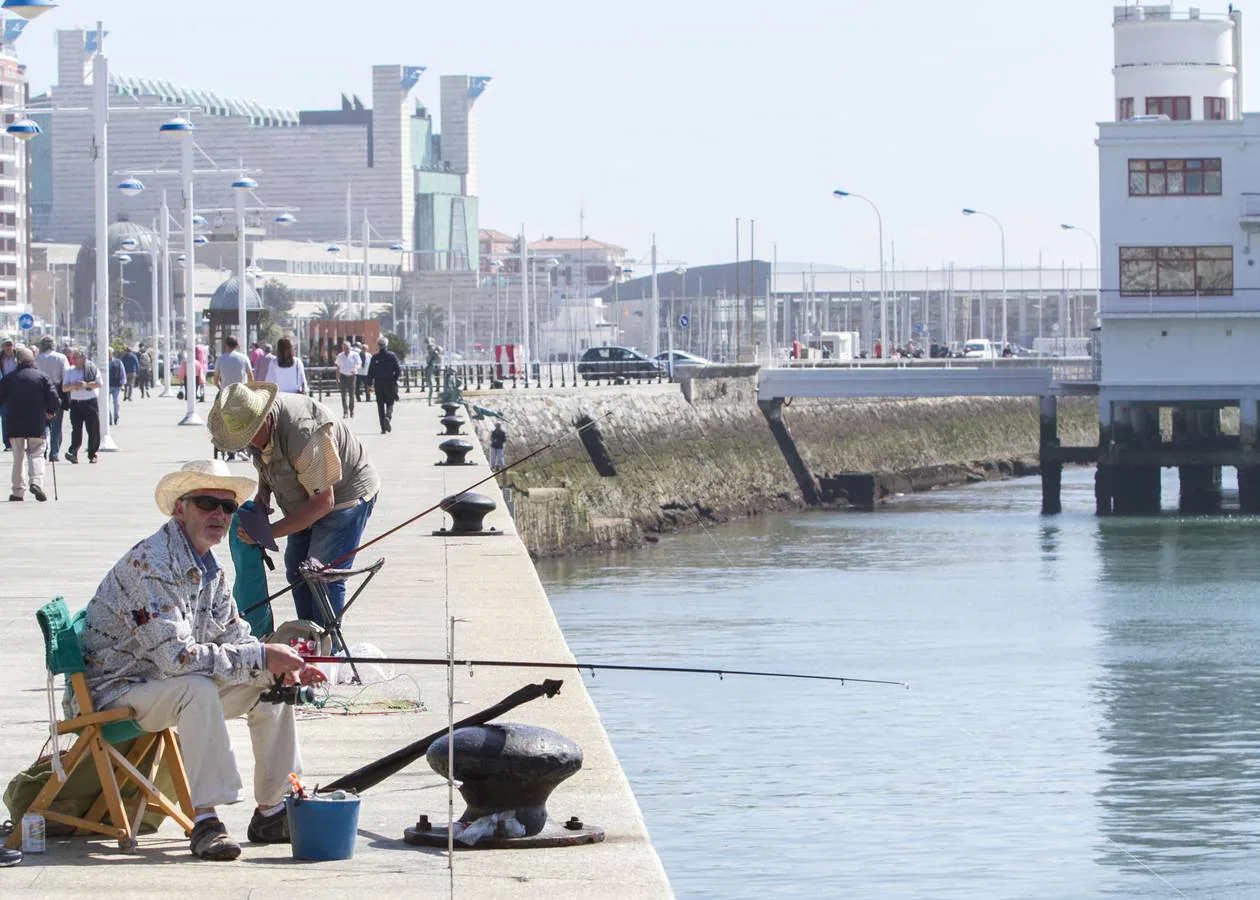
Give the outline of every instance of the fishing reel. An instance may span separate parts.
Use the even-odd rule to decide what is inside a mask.
[[[314,704],[316,700],[316,692],[314,687],[295,684],[285,685],[282,676],[277,676],[272,687],[260,695],[260,702],[277,704],[298,705]]]

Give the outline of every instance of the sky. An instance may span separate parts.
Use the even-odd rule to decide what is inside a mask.
[[[641,0],[631,5],[569,0],[430,4],[406,0],[212,0],[68,0],[30,25],[16,46],[36,91],[55,80],[54,30],[105,23],[110,69],[298,109],[339,107],[342,92],[370,100],[370,66],[385,63],[428,66],[415,92],[436,114],[440,74],[488,75],[494,78],[477,105],[481,226],[538,236],[577,236],[584,210],[586,235],[627,247],[633,259],[646,259],[655,233],[661,259],[701,266],[735,257],[736,218],[742,219],[741,257],[748,257],[749,220],[755,220],[757,258],[876,268],[879,248],[873,211],[862,201],[833,199],[834,187],[865,195],[878,205],[898,268],[999,263],[999,232],[990,220],[960,215],[964,205],[992,213],[1005,227],[1007,265],[1094,265],[1093,245],[1084,234],[1061,231],[1061,221],[1097,230],[1096,122],[1113,117],[1111,9],[1123,0],[989,0],[870,2],[851,0]],[[1257,97],[1254,65],[1243,90]]]

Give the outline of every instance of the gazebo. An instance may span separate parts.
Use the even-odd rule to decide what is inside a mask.
[[[230,335],[236,336],[242,350],[247,352],[251,342],[258,333],[259,322],[264,308],[261,299],[252,286],[246,285],[247,328],[245,334],[240,334],[238,301],[239,279],[233,276],[221,283],[213,294],[208,308],[209,326],[208,336],[209,344],[217,354],[222,345],[222,339]]]

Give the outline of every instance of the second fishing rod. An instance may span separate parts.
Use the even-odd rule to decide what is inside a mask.
[[[452,495],[422,510],[401,523],[368,541],[323,564],[319,571],[323,572],[334,569],[344,561],[351,559],[361,551],[379,542],[436,511],[445,511],[447,503],[462,494],[469,492],[502,474],[515,468],[595,426],[601,421],[612,416],[611,411],[575,427],[573,431],[530,452],[498,470],[494,471]],[[296,587],[298,583],[291,583],[240,611],[243,616],[287,594]]]

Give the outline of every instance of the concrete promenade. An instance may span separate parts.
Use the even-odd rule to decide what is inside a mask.
[[[168,821],[157,834],[141,836],[136,854],[121,854],[112,841],[83,838],[49,840],[49,852],[0,872],[0,897],[388,897],[653,898],[670,896],[669,886],[630,789],[579,673],[521,669],[483,669],[458,673],[456,719],[494,703],[520,686],[548,677],[565,679],[561,695],[522,706],[507,719],[551,727],[575,740],[585,752],[584,769],[558,788],[548,807],[554,820],[577,816],[608,831],[605,843],[581,848],[457,852],[452,876],[444,851],[407,846],[401,835],[422,813],[439,823],[447,818],[446,784],[422,760],[364,794],[354,859],[316,864],[293,861],[287,845],[248,845],[235,863],[205,863],[190,857],[184,835]],[[46,480],[49,502],[0,503],[0,628],[6,639],[0,659],[0,700],[4,708],[0,770],[4,781],[33,761],[47,735],[42,643],[33,612],[48,599],[63,593],[73,610],[85,605],[99,581],[127,548],[163,524],[152,495],[157,478],[188,460],[210,456],[205,427],[177,427],[183,402],[153,398],[123,404],[121,424],[113,431],[121,452],[102,454],[98,465],[57,464],[60,501],[53,501],[51,476]],[[456,651],[459,656],[550,661],[572,659],[540,583],[493,481],[477,489],[501,503],[487,522],[509,533],[503,537],[452,539],[429,534],[448,522],[435,513],[359,555],[359,564],[383,555],[386,566],[346,619],[348,641],[373,643],[390,655],[445,656],[445,610],[469,621],[458,626]],[[488,473],[481,449],[473,451],[478,467],[436,467],[440,409],[410,399],[396,406],[394,434],[379,435],[374,405],[360,405],[354,425],[382,475],[383,488],[365,537],[373,537]],[[446,701],[444,668],[399,669],[416,680],[427,711],[303,719],[299,724],[307,784],[324,783],[444,726]],[[243,720],[230,725],[248,799],[221,812],[231,834],[243,843],[251,811],[252,756]],[[288,597],[276,601],[277,622],[294,617]],[[2,454],[0,468],[7,485],[11,456]],[[226,542],[217,553],[231,573]],[[252,476],[252,466],[239,461],[233,468]],[[273,588],[284,584],[279,571],[271,576]]]

